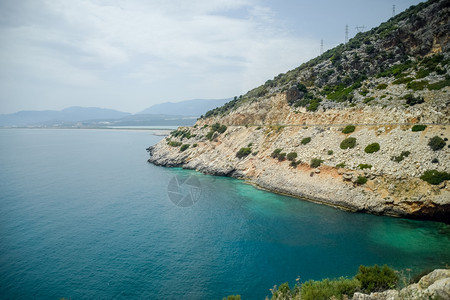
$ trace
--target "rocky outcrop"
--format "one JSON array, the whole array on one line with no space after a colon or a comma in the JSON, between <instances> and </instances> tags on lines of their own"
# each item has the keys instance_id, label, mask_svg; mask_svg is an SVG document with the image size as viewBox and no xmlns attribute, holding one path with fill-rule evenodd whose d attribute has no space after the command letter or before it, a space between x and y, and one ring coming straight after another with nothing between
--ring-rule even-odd
<instances>
[{"instance_id":1,"label":"rocky outcrop","mask_svg":"<svg viewBox=\"0 0 450 300\"><path fill-rule=\"evenodd\" d=\"M450 299L450 270L446 269L438 269L421 278L419 282L408 286L400 290L390 290L382 292L372 293L369 295L361 293L354 293L352 300L401 300L405 299L416 300L441 299Z\"/></svg>"},{"instance_id":2,"label":"rocky outcrop","mask_svg":"<svg viewBox=\"0 0 450 300\"><path fill-rule=\"evenodd\" d=\"M449 221L450 209L450 184L446 180L434 186L419 178L428 170L450 173L450 149L447 141L445 147L433 150L428 144L434 135L444 140L450 138L450 53L448 29L450 25L448 16L449 2L444 0L432 0L410 9L369 32L358 35L348 43L330 50L296 69L277 76L263 85L206 114L192 127L180 128L162 141L149 148L151 163L164 166L178 166L210 174L242 178L261 188L349 210L380 214ZM356 139L355 147L342 149L341 143L346 138ZM356 131L346 134L341 131L348 123L356 126ZM364 151L372 143L379 144L379 152ZM414 124L428 125L424 131L411 131ZM292 153L293 162L285 159L288 153ZM278 148L283 155L271 155ZM220 129L213 124L228 126Z\"/></svg>"}]
</instances>

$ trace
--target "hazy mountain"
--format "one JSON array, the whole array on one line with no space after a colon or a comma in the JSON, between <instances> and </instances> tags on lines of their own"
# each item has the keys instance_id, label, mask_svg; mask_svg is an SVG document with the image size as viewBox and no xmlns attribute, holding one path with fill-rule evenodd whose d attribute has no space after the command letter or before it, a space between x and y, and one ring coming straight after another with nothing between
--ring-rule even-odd
<instances>
[{"instance_id":1,"label":"hazy mountain","mask_svg":"<svg viewBox=\"0 0 450 300\"><path fill-rule=\"evenodd\" d=\"M51 110L39 111L21 111L11 114L6 114L0 115L0 126L18 126L47 125L51 125L65 123L70 123L88 120L113 119L119 119L130 115L130 113L122 112L110 109L91 107L71 107L58 111Z\"/></svg>"},{"instance_id":2,"label":"hazy mountain","mask_svg":"<svg viewBox=\"0 0 450 300\"><path fill-rule=\"evenodd\" d=\"M198 99L188 100L180 102L175 103L171 102L167 102L159 104L156 104L146 109L138 114L159 114L187 116L196 116L198 117L205 114L208 111L215 108L223 105L231 100L233 100L230 98L226 99Z\"/></svg>"}]
</instances>

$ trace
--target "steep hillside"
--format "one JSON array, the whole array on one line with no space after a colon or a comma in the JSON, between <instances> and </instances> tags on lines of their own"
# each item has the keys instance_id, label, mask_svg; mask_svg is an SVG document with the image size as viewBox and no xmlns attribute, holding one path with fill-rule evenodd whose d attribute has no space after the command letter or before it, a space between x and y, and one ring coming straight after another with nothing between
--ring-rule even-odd
<instances>
[{"instance_id":1,"label":"steep hillside","mask_svg":"<svg viewBox=\"0 0 450 300\"><path fill-rule=\"evenodd\" d=\"M341 45L291 71L280 75L242 96L238 97L221 107L208 112L191 128L180 128L164 140L149 149L151 162L158 165L186 167L211 174L239 177L263 188L350 210L448 221L450 210L450 171L448 138L450 134L450 57L449 31L450 1L427 1L411 8L368 32L359 34L345 45Z\"/></svg>"}]
</instances>

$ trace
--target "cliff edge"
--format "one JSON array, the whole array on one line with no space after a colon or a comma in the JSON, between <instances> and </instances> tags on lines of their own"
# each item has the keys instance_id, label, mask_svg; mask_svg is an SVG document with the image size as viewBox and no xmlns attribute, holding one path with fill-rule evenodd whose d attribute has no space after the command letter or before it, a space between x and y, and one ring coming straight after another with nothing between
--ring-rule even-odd
<instances>
[{"instance_id":1,"label":"cliff edge","mask_svg":"<svg viewBox=\"0 0 450 300\"><path fill-rule=\"evenodd\" d=\"M448 140L450 133L450 105L449 1L442 0L420 3L368 32L359 34L348 42L326 52L321 56L297 68L268 81L263 85L202 116L193 127L180 127L159 143L149 148L150 162L162 166L178 166L216 175L242 178L262 188L349 210L408 217L448 221L450 213L450 147Z\"/></svg>"}]
</instances>

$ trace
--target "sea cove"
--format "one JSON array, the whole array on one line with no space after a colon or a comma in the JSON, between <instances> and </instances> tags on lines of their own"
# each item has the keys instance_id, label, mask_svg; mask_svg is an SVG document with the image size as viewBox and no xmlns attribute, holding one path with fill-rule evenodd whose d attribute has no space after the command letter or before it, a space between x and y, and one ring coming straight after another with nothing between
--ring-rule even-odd
<instances>
[{"instance_id":1,"label":"sea cove","mask_svg":"<svg viewBox=\"0 0 450 300\"><path fill-rule=\"evenodd\" d=\"M90 298L219 299L231 294L239 294L245 299L265 299L273 285L287 281L294 283L298 276L302 280L354 275L359 265L387 264L399 270L412 269L411 274L426 269L443 267L450 262L450 226L442 223L410 220L348 212L260 190L238 179L210 176L183 169L158 167L146 162L148 155L144 149L163 138L144 130L70 130L12 129L0 131L0 232L2 239L0 246L0 297L5 298ZM178 207L170 199L168 192L169 184L174 177L179 179L196 178L201 192L192 206Z\"/></svg>"}]
</instances>

